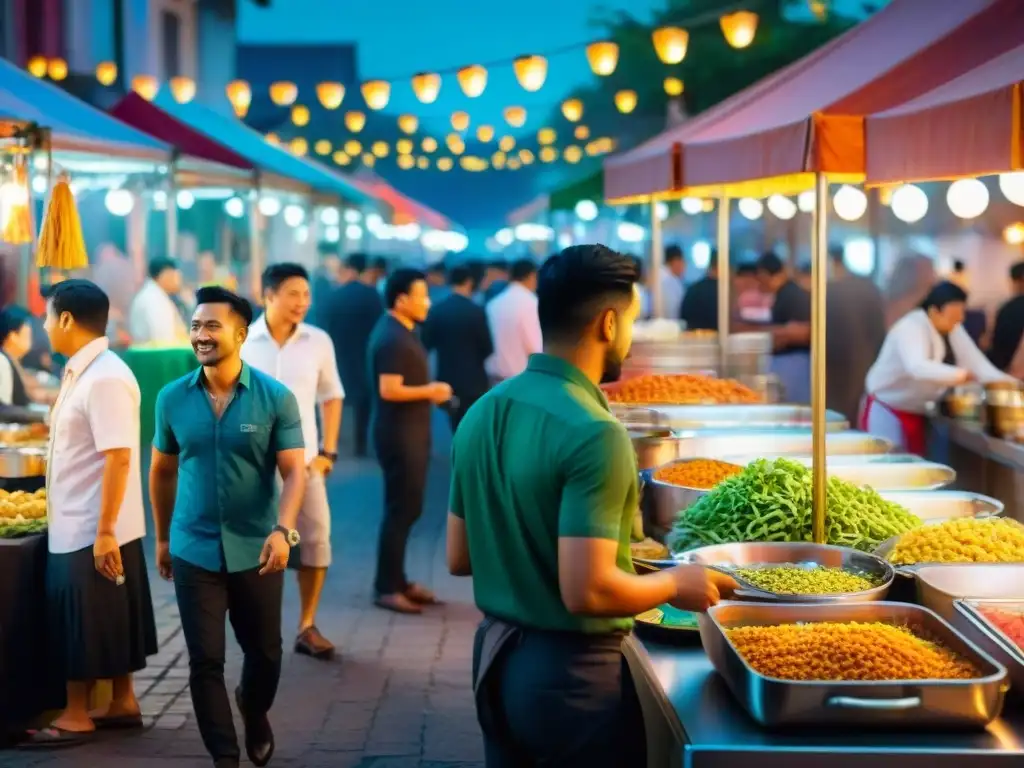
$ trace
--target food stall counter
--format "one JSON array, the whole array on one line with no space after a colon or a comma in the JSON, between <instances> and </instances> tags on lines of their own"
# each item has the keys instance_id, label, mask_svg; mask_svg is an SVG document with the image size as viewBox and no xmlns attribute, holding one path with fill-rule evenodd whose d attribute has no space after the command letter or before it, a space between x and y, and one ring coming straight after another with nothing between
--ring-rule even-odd
<instances>
[{"instance_id":1,"label":"food stall counter","mask_svg":"<svg viewBox=\"0 0 1024 768\"><path fill-rule=\"evenodd\" d=\"M122 352L122 357L134 374L138 382L141 396L140 413L141 441L144 453L148 453L155 429L155 409L156 397L164 385L194 370L198 366L193 350L188 344L176 346L133 346Z\"/></svg>"},{"instance_id":2,"label":"food stall counter","mask_svg":"<svg viewBox=\"0 0 1024 768\"><path fill-rule=\"evenodd\" d=\"M644 711L647 733L649 766L679 766L683 768L787 768L909 768L998 768L1024 765L1024 711L1009 701L1003 715L982 731L883 731L819 729L764 730L740 707L700 646L678 647L651 642L633 635L624 643L624 653L632 671Z\"/></svg>"}]
</instances>

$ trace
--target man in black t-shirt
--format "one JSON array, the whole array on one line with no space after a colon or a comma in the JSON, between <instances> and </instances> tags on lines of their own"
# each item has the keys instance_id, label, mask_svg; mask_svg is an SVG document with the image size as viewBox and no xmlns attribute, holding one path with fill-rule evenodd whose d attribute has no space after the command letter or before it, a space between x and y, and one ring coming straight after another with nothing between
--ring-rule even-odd
<instances>
[{"instance_id":1,"label":"man in black t-shirt","mask_svg":"<svg viewBox=\"0 0 1024 768\"><path fill-rule=\"evenodd\" d=\"M385 288L385 302L389 310L377 323L370 337L367 362L369 374L368 387L372 394L371 434L384 477L384 510L380 533L377 570L375 583L376 603L379 607L402 613L420 613L422 605L435 603L436 599L430 590L407 579L404 571L406 547L411 528L421 515L431 446L431 405L447 403L452 397L452 388L446 383L430 381L427 353L416 333L416 326L426 320L430 305L425 274L419 271L403 268L394 271L388 278Z\"/></svg>"},{"instance_id":2,"label":"man in black t-shirt","mask_svg":"<svg viewBox=\"0 0 1024 768\"><path fill-rule=\"evenodd\" d=\"M718 294L717 249L712 249L709 262L704 276L688 288L684 294L680 311L680 319L686 323L686 330L709 330L718 331Z\"/></svg>"},{"instance_id":3,"label":"man in black t-shirt","mask_svg":"<svg viewBox=\"0 0 1024 768\"><path fill-rule=\"evenodd\" d=\"M811 303L810 294L791 279L781 259L774 252L765 252L756 263L758 280L763 291L774 295L771 318L774 353L772 361L772 371L778 377L783 389L785 402L805 404L810 402L810 337Z\"/></svg>"}]
</instances>

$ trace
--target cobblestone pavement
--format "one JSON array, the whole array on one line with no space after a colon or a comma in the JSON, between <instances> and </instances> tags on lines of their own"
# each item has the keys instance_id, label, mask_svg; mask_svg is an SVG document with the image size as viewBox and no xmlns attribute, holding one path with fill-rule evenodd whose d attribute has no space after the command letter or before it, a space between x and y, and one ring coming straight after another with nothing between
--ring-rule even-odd
<instances>
[{"instance_id":1,"label":"cobblestone pavement","mask_svg":"<svg viewBox=\"0 0 1024 768\"><path fill-rule=\"evenodd\" d=\"M424 516L416 527L409 549L410 576L432 585L446 604L417 617L396 616L372 607L371 590L382 493L380 474L374 461L342 460L328 484L333 513L334 564L329 573L318 624L322 632L339 645L340 655L334 662L318 662L290 652L298 605L294 579L289 578L285 599L285 659L280 689L271 716L278 744L272 766L351 768L468 768L482 765L482 750L470 688L470 664L473 634L477 620L469 581L449 577L444 566L444 526L449 472L446 437L437 439ZM56 753L0 752L0 764L6 768L113 765L123 768L187 768L211 765L195 726L187 685L187 659L172 589L154 575L152 579L161 651L138 677L136 687L150 727L143 733L103 736L88 745ZM241 654L232 639L227 674L231 691L240 673Z\"/></svg>"}]
</instances>

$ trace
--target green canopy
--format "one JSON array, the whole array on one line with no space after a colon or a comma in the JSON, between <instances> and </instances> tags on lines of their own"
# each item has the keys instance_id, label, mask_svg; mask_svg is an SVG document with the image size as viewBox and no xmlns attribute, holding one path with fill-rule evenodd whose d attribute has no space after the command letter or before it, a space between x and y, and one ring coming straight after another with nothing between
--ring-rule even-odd
<instances>
[{"instance_id":1,"label":"green canopy","mask_svg":"<svg viewBox=\"0 0 1024 768\"><path fill-rule=\"evenodd\" d=\"M604 187L603 170L599 170L591 175L576 180L549 193L549 210L554 211L558 210L573 211L577 203L582 200L591 200L600 207L604 198Z\"/></svg>"}]
</instances>

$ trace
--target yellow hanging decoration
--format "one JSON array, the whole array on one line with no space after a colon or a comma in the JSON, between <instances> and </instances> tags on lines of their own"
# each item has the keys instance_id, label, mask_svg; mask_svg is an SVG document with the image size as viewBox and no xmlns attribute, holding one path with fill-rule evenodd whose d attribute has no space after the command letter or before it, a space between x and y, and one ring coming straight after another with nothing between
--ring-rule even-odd
<instances>
[{"instance_id":1,"label":"yellow hanging decoration","mask_svg":"<svg viewBox=\"0 0 1024 768\"><path fill-rule=\"evenodd\" d=\"M39 240L37 255L37 265L65 271L85 268L89 264L79 215L67 175L62 173L54 185L44 218Z\"/></svg>"},{"instance_id":2,"label":"yellow hanging decoration","mask_svg":"<svg viewBox=\"0 0 1024 768\"><path fill-rule=\"evenodd\" d=\"M27 183L27 173L25 167L24 160L20 159L15 167L13 178L8 182L0 186L0 205L3 209L4 219L3 223L2 238L7 243L18 245L32 242L32 228L31 223L29 193Z\"/></svg>"}]
</instances>

